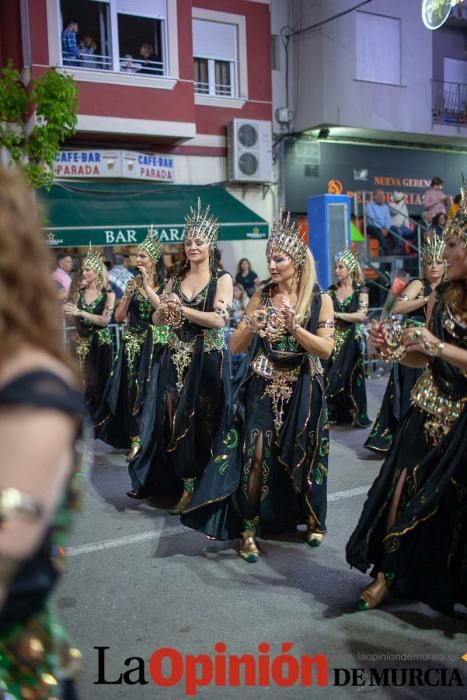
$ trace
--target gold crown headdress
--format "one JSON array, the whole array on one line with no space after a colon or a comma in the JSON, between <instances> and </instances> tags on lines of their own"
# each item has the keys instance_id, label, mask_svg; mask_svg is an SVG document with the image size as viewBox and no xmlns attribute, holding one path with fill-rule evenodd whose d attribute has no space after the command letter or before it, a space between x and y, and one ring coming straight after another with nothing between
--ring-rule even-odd
<instances>
[{"instance_id":1,"label":"gold crown headdress","mask_svg":"<svg viewBox=\"0 0 467 700\"><path fill-rule=\"evenodd\" d=\"M291 224L291 216L290 211L284 216L282 210L280 210L278 220L274 219L272 225L270 234L266 249L266 256L269 261L274 251L281 251L287 254L297 265L301 267L305 260L308 247L302 237L301 230L294 221Z\"/></svg>"},{"instance_id":2,"label":"gold crown headdress","mask_svg":"<svg viewBox=\"0 0 467 700\"><path fill-rule=\"evenodd\" d=\"M444 239L454 237L461 238L467 247L467 187L463 177L463 181L461 187L461 201L458 209L454 216L448 221L443 231L443 235Z\"/></svg>"},{"instance_id":3,"label":"gold crown headdress","mask_svg":"<svg viewBox=\"0 0 467 700\"><path fill-rule=\"evenodd\" d=\"M423 266L426 264L427 260L438 261L442 261L443 257L443 253L445 245L443 238L439 236L434 235L425 241L422 246L420 251L420 255Z\"/></svg>"},{"instance_id":4,"label":"gold crown headdress","mask_svg":"<svg viewBox=\"0 0 467 700\"><path fill-rule=\"evenodd\" d=\"M156 235L152 223L149 229L148 228L148 233L144 241L138 245L138 249L141 249L145 251L154 264L156 264L160 258L162 252L161 248L161 244Z\"/></svg>"},{"instance_id":5,"label":"gold crown headdress","mask_svg":"<svg viewBox=\"0 0 467 700\"><path fill-rule=\"evenodd\" d=\"M335 262L336 264L340 263L346 266L351 274L357 270L358 266L358 260L354 253L350 249L346 249L339 252L335 255Z\"/></svg>"},{"instance_id":6,"label":"gold crown headdress","mask_svg":"<svg viewBox=\"0 0 467 700\"><path fill-rule=\"evenodd\" d=\"M211 215L209 205L203 210L200 197L198 197L196 210L192 205L185 219L185 239L196 237L205 241L211 248L215 247L217 241L220 225L218 219Z\"/></svg>"},{"instance_id":7,"label":"gold crown headdress","mask_svg":"<svg viewBox=\"0 0 467 700\"><path fill-rule=\"evenodd\" d=\"M88 251L86 255L83 260L83 268L87 267L93 270L97 274L101 273L104 267L104 261L101 253L92 250L92 245L90 241Z\"/></svg>"}]
</instances>

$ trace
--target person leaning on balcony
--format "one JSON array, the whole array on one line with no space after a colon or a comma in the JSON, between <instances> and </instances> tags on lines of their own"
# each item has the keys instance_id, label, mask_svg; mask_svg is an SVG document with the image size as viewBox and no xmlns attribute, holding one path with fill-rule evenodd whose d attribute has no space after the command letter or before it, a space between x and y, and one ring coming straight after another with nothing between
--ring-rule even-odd
<instances>
[{"instance_id":1,"label":"person leaning on balcony","mask_svg":"<svg viewBox=\"0 0 467 700\"><path fill-rule=\"evenodd\" d=\"M77 43L78 24L76 20L70 19L66 24L61 36L63 65L72 65L76 66L79 65L80 54Z\"/></svg>"},{"instance_id":2,"label":"person leaning on balcony","mask_svg":"<svg viewBox=\"0 0 467 700\"><path fill-rule=\"evenodd\" d=\"M390 230L392 225L391 220L390 211L388 206L385 201L385 193L381 190L376 190L373 194L372 200L367 203L366 209L367 227L366 225L367 234L377 239L379 243L380 251L383 255L389 255L394 251L395 243Z\"/></svg>"},{"instance_id":3,"label":"person leaning on balcony","mask_svg":"<svg viewBox=\"0 0 467 700\"><path fill-rule=\"evenodd\" d=\"M429 189L423 194L423 203L425 210L431 212L433 217L440 213L446 214L446 207L451 204L451 197L445 194L442 190L443 183L442 179L438 177L434 177L431 181Z\"/></svg>"},{"instance_id":4,"label":"person leaning on balcony","mask_svg":"<svg viewBox=\"0 0 467 700\"><path fill-rule=\"evenodd\" d=\"M157 74L158 75L162 74L162 68L159 56L154 53L154 49L152 45L148 43L143 43L139 50L139 54L142 58L140 65L140 73L153 74L151 75Z\"/></svg>"}]
</instances>

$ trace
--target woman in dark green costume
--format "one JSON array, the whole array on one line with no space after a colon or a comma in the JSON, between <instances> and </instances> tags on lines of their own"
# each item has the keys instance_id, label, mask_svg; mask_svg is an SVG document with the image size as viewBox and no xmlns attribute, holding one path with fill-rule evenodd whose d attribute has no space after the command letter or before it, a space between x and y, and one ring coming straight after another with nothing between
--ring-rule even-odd
<instances>
[{"instance_id":1,"label":"woman in dark green costume","mask_svg":"<svg viewBox=\"0 0 467 700\"><path fill-rule=\"evenodd\" d=\"M295 529L298 523L307 523L307 541L312 547L320 544L326 531L328 429L323 377L320 358L327 358L332 350L334 320L331 300L319 290L312 256L295 225L290 223L290 215L273 224L267 248L268 264L272 282L251 298L244 317L231 338L231 349L235 352L249 351L238 377L235 394L236 416L220 447L215 453L204 473L194 498L182 516L183 524L220 539L241 538L240 557L249 562L255 562L259 555L256 537L260 535L277 534Z\"/></svg>"},{"instance_id":2,"label":"woman in dark green costume","mask_svg":"<svg viewBox=\"0 0 467 700\"><path fill-rule=\"evenodd\" d=\"M359 603L361 609L373 608L379 605L389 593L403 598L421 601L440 611L450 612L457 602L467 606L467 471L465 440L467 429L467 197L464 189L461 206L444 230L445 252L448 282L437 287L429 300L426 327L404 329L400 337L406 353L402 360L409 367L427 367L412 391L411 405L397 433L393 447L369 493L358 524L347 545L347 562L364 572L370 567L375 580L362 591ZM385 328L374 322L371 331L371 344L387 353Z\"/></svg>"},{"instance_id":3,"label":"woman in dark green costume","mask_svg":"<svg viewBox=\"0 0 467 700\"><path fill-rule=\"evenodd\" d=\"M118 449L129 448L128 460L133 459L141 448L140 427L141 410L145 400L148 386L150 381L155 352L161 339L159 330L152 322L152 315L159 302L158 292L162 281L158 279L156 266L161 256L161 246L151 229L145 240L137 248L137 263L139 274L128 282L124 295L114 312L117 322L127 321L120 348L111 377L107 386L104 405L96 425L96 436Z\"/></svg>"},{"instance_id":4,"label":"woman in dark green costume","mask_svg":"<svg viewBox=\"0 0 467 700\"><path fill-rule=\"evenodd\" d=\"M72 303L65 304L64 309L66 314L76 317L77 336L74 350L81 369L84 386L84 394L88 410L93 420L98 416L107 383L111 374L113 357L112 344L110 333L107 327L111 319L115 303L115 295L109 287L107 273L101 254L93 252L91 246L83 262L83 271L81 285Z\"/></svg>"},{"instance_id":5,"label":"woman in dark green costume","mask_svg":"<svg viewBox=\"0 0 467 700\"><path fill-rule=\"evenodd\" d=\"M165 333L165 341L154 364L149 397L142 416L142 451L130 466L132 489L127 495L132 498L145 498L149 496L180 497L171 512L178 515L188 506L216 442L217 434L222 434L230 413L230 372L224 330L229 321L233 292L232 277L219 267L216 250L219 222L198 202L197 208L192 207L185 221L185 261L180 274L169 280L153 318L158 328Z\"/></svg>"},{"instance_id":6,"label":"woman in dark green costume","mask_svg":"<svg viewBox=\"0 0 467 700\"><path fill-rule=\"evenodd\" d=\"M380 409L365 446L375 452L383 454L388 452L393 442L398 427L410 404L410 398L412 389L423 370L419 368L408 367L394 361L390 376ZM393 314L405 314L404 327L424 326L426 321L426 310L429 297L432 292L442 280L445 269L443 258L444 241L438 237L434 237L422 246L421 253L424 275L422 279L412 280L394 306Z\"/></svg>"},{"instance_id":7,"label":"woman in dark green costume","mask_svg":"<svg viewBox=\"0 0 467 700\"><path fill-rule=\"evenodd\" d=\"M326 391L330 422L338 424L348 424L360 428L367 427L371 422L367 415L367 401L362 347L361 322L365 320L368 309L368 289L362 285L364 278L356 257L349 249L336 255L335 268L337 283L329 288L328 292L332 299L336 324L334 349L330 360L325 363Z\"/></svg>"}]
</instances>

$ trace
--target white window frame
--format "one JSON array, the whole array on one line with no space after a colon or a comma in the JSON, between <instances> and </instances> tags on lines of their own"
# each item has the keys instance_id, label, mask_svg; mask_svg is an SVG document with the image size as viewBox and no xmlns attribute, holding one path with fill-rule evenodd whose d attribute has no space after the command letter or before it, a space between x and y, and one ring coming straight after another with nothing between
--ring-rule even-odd
<instances>
[{"instance_id":1,"label":"white window frame","mask_svg":"<svg viewBox=\"0 0 467 700\"><path fill-rule=\"evenodd\" d=\"M400 17L394 17L386 15L361 11L355 12L355 53L356 57L355 78L357 81L396 86L396 87L402 87L402 23ZM377 63L376 59L371 66L371 71L367 72L367 69L360 59L362 59L361 52L359 52L359 19L364 19L364 16L368 18L372 17L384 20L388 20L398 23L398 48L397 52L398 68L398 76L393 79L385 79L379 76L377 71L374 75L372 72Z\"/></svg>"},{"instance_id":2,"label":"white window frame","mask_svg":"<svg viewBox=\"0 0 467 700\"><path fill-rule=\"evenodd\" d=\"M237 96L237 79L236 62L220 58L217 59L213 58L207 58L203 56L199 56L195 55L193 60L198 59L207 61L208 67L208 93L202 92L198 92L196 89L196 80L195 83L195 94L199 95L210 96L236 98ZM227 63L229 63L230 71L230 80L231 94L227 95L216 92L215 69L215 64L217 61Z\"/></svg>"},{"instance_id":3,"label":"white window frame","mask_svg":"<svg viewBox=\"0 0 467 700\"><path fill-rule=\"evenodd\" d=\"M164 76L139 75L135 73L126 73L119 70L119 58L116 54L118 43L116 39L117 21L116 0L109 0L112 9L110 22L111 27L113 66L115 70L104 70L88 69L77 66L62 66L61 45L61 19L60 0L47 0L47 16L49 59L50 65L59 67L63 72L70 75L78 81L95 83L123 85L137 87L152 87L173 90L179 79L178 38L178 25L177 0L167 0L167 15L166 28L162 39L165 52L165 60L166 72Z\"/></svg>"},{"instance_id":4,"label":"white window frame","mask_svg":"<svg viewBox=\"0 0 467 700\"><path fill-rule=\"evenodd\" d=\"M244 105L248 98L248 76L247 53L246 30L246 20L245 16L236 14L193 7L192 10L192 19L196 19L235 25L237 38L237 64L234 68L234 75L231 75L233 90L235 97L223 96L212 94L204 94L195 92L195 104L223 107L240 108ZM192 58L206 58L201 56L195 56ZM214 71L214 58L211 70ZM224 59L219 57L219 61Z\"/></svg>"}]
</instances>

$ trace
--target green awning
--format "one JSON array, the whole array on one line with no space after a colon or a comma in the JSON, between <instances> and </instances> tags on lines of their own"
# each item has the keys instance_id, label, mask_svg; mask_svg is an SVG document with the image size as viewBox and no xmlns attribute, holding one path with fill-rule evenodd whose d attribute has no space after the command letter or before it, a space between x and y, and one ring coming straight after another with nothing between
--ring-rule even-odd
<instances>
[{"instance_id":1,"label":"green awning","mask_svg":"<svg viewBox=\"0 0 467 700\"><path fill-rule=\"evenodd\" d=\"M265 239L268 235L268 223L230 194L221 185L189 186L142 183L76 182L55 183L49 191L40 191L39 196L45 210L45 229L51 246L86 246L91 242L96 246L130 244L140 242L145 238L149 225L153 224L162 242L175 243L183 241L184 218L191 204L195 206L200 196L203 206L210 205L212 214L221 221L219 240L245 240Z\"/></svg>"}]
</instances>

